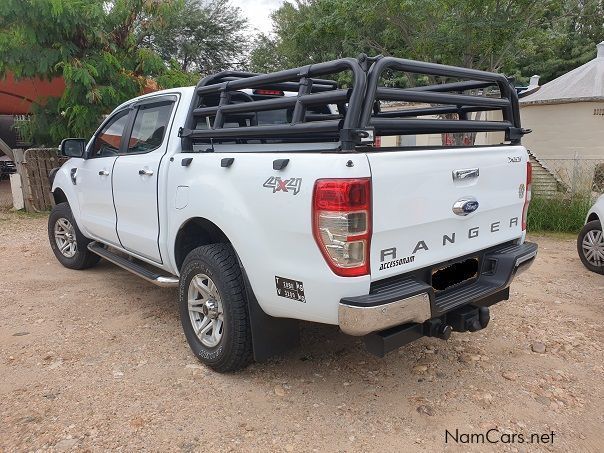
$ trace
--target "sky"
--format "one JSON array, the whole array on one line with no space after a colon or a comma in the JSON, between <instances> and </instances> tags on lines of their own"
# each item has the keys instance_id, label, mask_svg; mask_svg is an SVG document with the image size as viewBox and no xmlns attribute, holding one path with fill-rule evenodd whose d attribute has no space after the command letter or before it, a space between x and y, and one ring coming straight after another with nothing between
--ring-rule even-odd
<instances>
[{"instance_id":1,"label":"sky","mask_svg":"<svg viewBox=\"0 0 604 453\"><path fill-rule=\"evenodd\" d=\"M271 23L270 14L282 4L284 0L231 0L232 4L240 8L248 19L251 27L260 32L267 33L271 31Z\"/></svg>"}]
</instances>

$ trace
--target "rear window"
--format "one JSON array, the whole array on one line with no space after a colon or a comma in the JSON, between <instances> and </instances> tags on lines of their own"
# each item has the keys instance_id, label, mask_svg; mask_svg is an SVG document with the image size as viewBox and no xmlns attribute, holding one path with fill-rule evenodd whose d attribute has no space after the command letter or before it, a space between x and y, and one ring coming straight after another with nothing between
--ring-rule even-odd
<instances>
[{"instance_id":1,"label":"rear window","mask_svg":"<svg viewBox=\"0 0 604 453\"><path fill-rule=\"evenodd\" d=\"M281 110L264 111L260 112L256 112L258 125L262 125L283 124L289 123L288 118L288 109L279 109Z\"/></svg>"}]
</instances>

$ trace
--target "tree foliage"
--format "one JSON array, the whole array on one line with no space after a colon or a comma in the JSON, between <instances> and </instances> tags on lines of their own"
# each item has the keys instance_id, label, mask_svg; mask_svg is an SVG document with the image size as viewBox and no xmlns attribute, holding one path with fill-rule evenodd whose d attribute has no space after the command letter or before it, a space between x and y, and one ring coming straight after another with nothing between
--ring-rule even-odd
<instances>
[{"instance_id":1,"label":"tree foliage","mask_svg":"<svg viewBox=\"0 0 604 453\"><path fill-rule=\"evenodd\" d=\"M40 77L48 79L57 76L63 76L66 88L61 98L49 100L44 107L37 107L30 128L35 141L56 144L61 138L72 135L87 136L95 129L102 114L106 113L125 100L141 93L147 77L159 74L165 68L160 57L138 45L137 36L152 22L153 18L168 14L174 2L168 1L158 2L150 0L115 0L110 3L102 0L4 0L0 5L0 75L10 71L17 77Z\"/></svg>"},{"instance_id":2,"label":"tree foliage","mask_svg":"<svg viewBox=\"0 0 604 453\"><path fill-rule=\"evenodd\" d=\"M193 84L199 79L199 74L188 72L226 67L242 48L243 39L234 28L242 29L245 24L238 12L229 6L228 0L211 0L206 3L190 0L1 0L0 5L0 77L11 71L17 78L39 77L48 79L62 75L67 86L61 97L35 106L28 130L35 143L57 144L62 138L70 136L88 137L98 125L102 115L108 113L121 103L142 93L143 89L157 81L160 89ZM178 40L188 33L192 33L189 40ZM171 45L170 36L176 37Z\"/></svg>"},{"instance_id":3,"label":"tree foliage","mask_svg":"<svg viewBox=\"0 0 604 453\"><path fill-rule=\"evenodd\" d=\"M531 0L383 0L295 0L286 2L273 14L274 26L273 35L262 35L256 42L251 56L252 68L259 71L306 64L317 61L355 55L362 51L371 55L382 54L501 72L524 78L538 71L547 80L592 58L595 52L595 43L604 38L604 22L603 5L600 0L546 0L538 2Z\"/></svg>"},{"instance_id":4,"label":"tree foliage","mask_svg":"<svg viewBox=\"0 0 604 453\"><path fill-rule=\"evenodd\" d=\"M543 81L547 82L593 59L596 53L595 44L604 41L604 3L600 0L567 0L558 2L558 8L547 12L547 28L542 35L542 40L527 44L532 51L520 56L517 63L518 71L522 70L523 75L529 76L533 74L539 74Z\"/></svg>"},{"instance_id":5,"label":"tree foliage","mask_svg":"<svg viewBox=\"0 0 604 453\"><path fill-rule=\"evenodd\" d=\"M183 72L197 71L206 74L242 65L241 58L247 46L246 39L247 21L243 17L240 9L230 4L228 0L185 0L182 8L168 20L167 24L151 32L145 40L149 47L156 50L165 61L176 61Z\"/></svg>"}]
</instances>

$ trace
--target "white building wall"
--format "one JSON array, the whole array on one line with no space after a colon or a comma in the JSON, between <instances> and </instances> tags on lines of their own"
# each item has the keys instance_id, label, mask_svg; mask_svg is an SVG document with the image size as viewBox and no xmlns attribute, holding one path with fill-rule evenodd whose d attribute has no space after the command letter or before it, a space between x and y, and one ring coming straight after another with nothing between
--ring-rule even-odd
<instances>
[{"instance_id":1,"label":"white building wall","mask_svg":"<svg viewBox=\"0 0 604 453\"><path fill-rule=\"evenodd\" d=\"M521 121L524 128L532 129L533 133L526 135L523 139L523 144L540 159L556 159L573 158L576 154L581 159L604 159L604 101L599 102L580 102L560 104L549 104L521 105Z\"/></svg>"}]
</instances>

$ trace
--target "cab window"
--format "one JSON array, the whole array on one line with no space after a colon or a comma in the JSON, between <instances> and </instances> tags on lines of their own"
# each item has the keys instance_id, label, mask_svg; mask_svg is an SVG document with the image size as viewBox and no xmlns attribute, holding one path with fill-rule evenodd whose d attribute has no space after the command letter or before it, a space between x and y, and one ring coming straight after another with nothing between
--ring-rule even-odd
<instances>
[{"instance_id":1,"label":"cab window","mask_svg":"<svg viewBox=\"0 0 604 453\"><path fill-rule=\"evenodd\" d=\"M127 151L128 154L144 153L149 152L160 147L162 143L168 127L170 118L174 104L174 102L165 102L161 103L140 106L137 111L131 135L129 141Z\"/></svg>"},{"instance_id":2,"label":"cab window","mask_svg":"<svg viewBox=\"0 0 604 453\"><path fill-rule=\"evenodd\" d=\"M117 156L119 152L121 140L125 130L128 120L128 116L129 110L124 110L117 113L108 121L97 135L95 139L90 157L94 158L103 157L108 157Z\"/></svg>"}]
</instances>

